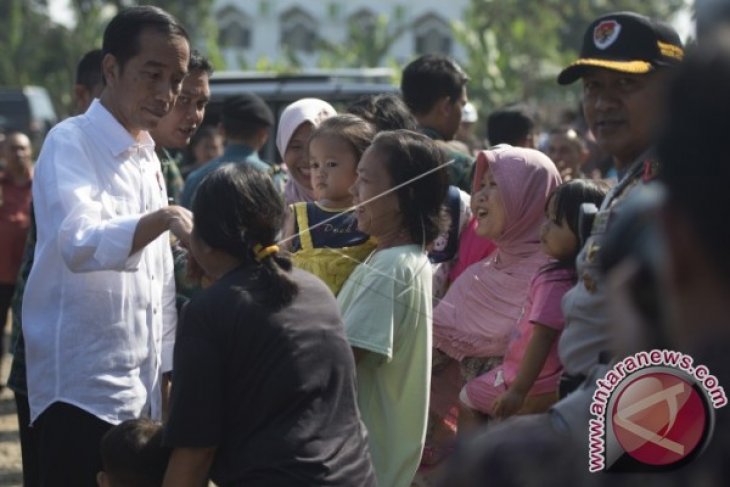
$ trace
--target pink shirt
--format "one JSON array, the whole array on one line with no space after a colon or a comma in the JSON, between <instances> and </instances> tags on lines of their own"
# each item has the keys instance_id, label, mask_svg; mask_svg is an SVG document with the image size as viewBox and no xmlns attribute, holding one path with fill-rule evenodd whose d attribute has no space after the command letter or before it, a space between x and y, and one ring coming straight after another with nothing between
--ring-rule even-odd
<instances>
[{"instance_id":1,"label":"pink shirt","mask_svg":"<svg viewBox=\"0 0 730 487\"><path fill-rule=\"evenodd\" d=\"M454 282L469 266L486 258L496 249L496 244L491 240L485 237L481 237L476 234L476 230L478 223L476 217L472 217L463 231L460 236L459 244L458 257L449 274L449 282Z\"/></svg>"},{"instance_id":2,"label":"pink shirt","mask_svg":"<svg viewBox=\"0 0 730 487\"><path fill-rule=\"evenodd\" d=\"M535 323L549 327L561 333L565 323L561 307L562 296L575 284L575 272L570 269L557 269L537 273L531 281L527 300L523 314L511 339L502 365L505 383L509 387L515 380L519 370L521 362L526 352L533 333ZM557 337L552 346L541 371L533 386L530 390L529 395L543 394L556 391L562 367L557 351Z\"/></svg>"}]
</instances>

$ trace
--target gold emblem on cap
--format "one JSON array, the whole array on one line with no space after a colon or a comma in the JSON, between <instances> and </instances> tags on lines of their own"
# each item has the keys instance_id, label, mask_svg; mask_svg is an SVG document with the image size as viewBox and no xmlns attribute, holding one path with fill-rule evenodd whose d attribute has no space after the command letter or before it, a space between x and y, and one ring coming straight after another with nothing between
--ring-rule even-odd
<instances>
[{"instance_id":1,"label":"gold emblem on cap","mask_svg":"<svg viewBox=\"0 0 730 487\"><path fill-rule=\"evenodd\" d=\"M657 46L659 47L660 51L663 56L670 57L679 60L683 60L684 51L681 47L667 43L657 41Z\"/></svg>"}]
</instances>

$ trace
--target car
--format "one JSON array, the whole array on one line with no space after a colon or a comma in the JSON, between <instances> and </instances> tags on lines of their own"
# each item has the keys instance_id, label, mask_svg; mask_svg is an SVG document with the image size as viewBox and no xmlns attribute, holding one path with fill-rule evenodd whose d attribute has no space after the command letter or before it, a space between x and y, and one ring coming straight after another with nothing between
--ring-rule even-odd
<instances>
[{"instance_id":1,"label":"car","mask_svg":"<svg viewBox=\"0 0 730 487\"><path fill-rule=\"evenodd\" d=\"M0 127L3 131L14 130L19 130L27 134L36 148L40 147L46 134L58 119L49 95L45 88L37 86L27 86L20 88L0 88Z\"/></svg>"},{"instance_id":2,"label":"car","mask_svg":"<svg viewBox=\"0 0 730 487\"><path fill-rule=\"evenodd\" d=\"M395 82L395 71L389 68L364 68L360 69L309 70L294 74L285 74L266 72L234 71L225 71L215 72L210 80L211 100L206 110L206 116L203 124L215 124L219 122L223 102L227 97L246 92L255 93L267 102L275 116L277 123L283 110L291 103L299 99L309 97L319 98L332 104L339 112L355 101L364 96L385 93L398 93L399 89ZM282 158L275 146L274 131L260 154L263 159L270 162L281 162Z\"/></svg>"}]
</instances>

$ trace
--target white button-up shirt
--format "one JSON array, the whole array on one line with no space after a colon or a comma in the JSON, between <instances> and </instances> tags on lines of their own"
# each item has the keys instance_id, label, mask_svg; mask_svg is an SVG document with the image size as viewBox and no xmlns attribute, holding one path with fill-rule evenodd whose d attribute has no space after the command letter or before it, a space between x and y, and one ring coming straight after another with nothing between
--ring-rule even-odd
<instances>
[{"instance_id":1,"label":"white button-up shirt","mask_svg":"<svg viewBox=\"0 0 730 487\"><path fill-rule=\"evenodd\" d=\"M35 169L33 196L37 228L35 259L25 290L23 306L23 328L26 350L28 388L32 422L53 402L60 401L79 407L112 424L144 415L159 419L161 400L159 384L161 371L171 370L176 318L173 265L167 231L140 251L130 256L135 229L142 215L167 205L165 186L151 136L144 131L137 141L96 99L85 114L65 120L52 129L46 138Z\"/></svg>"}]
</instances>

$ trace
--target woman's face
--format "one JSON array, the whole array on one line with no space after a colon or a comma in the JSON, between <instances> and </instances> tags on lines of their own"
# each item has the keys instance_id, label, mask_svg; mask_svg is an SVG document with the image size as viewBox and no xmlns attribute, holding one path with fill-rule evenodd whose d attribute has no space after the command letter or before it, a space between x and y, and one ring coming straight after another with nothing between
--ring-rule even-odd
<instances>
[{"instance_id":1,"label":"woman's face","mask_svg":"<svg viewBox=\"0 0 730 487\"><path fill-rule=\"evenodd\" d=\"M314 126L309 122L304 122L295 130L290 140L283 156L283 160L287 167L291 176L302 187L312 190L310 174L310 165L307 150L307 143Z\"/></svg>"},{"instance_id":2,"label":"woman's face","mask_svg":"<svg viewBox=\"0 0 730 487\"><path fill-rule=\"evenodd\" d=\"M478 225L476 231L477 235L494 239L499 238L502 234L506 226L506 214L499 187L493 177L491 170L487 170L484 174L481 188L473 197L476 201L473 205L473 209L477 219Z\"/></svg>"},{"instance_id":3,"label":"woman's face","mask_svg":"<svg viewBox=\"0 0 730 487\"><path fill-rule=\"evenodd\" d=\"M356 207L355 213L358 223L358 230L375 237L397 233L403 228L403 223L396 192L386 192L392 188L393 184L383 158L375 147L371 147L363 154L357 169L357 178L350 190L353 196L353 203Z\"/></svg>"}]
</instances>

